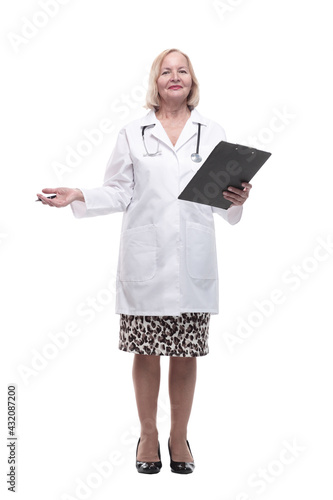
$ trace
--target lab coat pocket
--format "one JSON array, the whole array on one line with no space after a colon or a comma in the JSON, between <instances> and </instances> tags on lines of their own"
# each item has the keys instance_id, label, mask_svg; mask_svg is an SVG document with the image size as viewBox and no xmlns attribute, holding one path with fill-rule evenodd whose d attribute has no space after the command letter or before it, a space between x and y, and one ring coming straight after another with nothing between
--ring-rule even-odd
<instances>
[{"instance_id":1,"label":"lab coat pocket","mask_svg":"<svg viewBox=\"0 0 333 500\"><path fill-rule=\"evenodd\" d=\"M119 272L120 281L145 281L153 278L156 272L157 248L157 244L156 227L152 224L127 229L121 234L120 249Z\"/></svg>"},{"instance_id":2,"label":"lab coat pocket","mask_svg":"<svg viewBox=\"0 0 333 500\"><path fill-rule=\"evenodd\" d=\"M186 255L187 269L190 276L197 279L217 279L217 260L215 236L215 232L213 228L194 222L186 222Z\"/></svg>"}]
</instances>

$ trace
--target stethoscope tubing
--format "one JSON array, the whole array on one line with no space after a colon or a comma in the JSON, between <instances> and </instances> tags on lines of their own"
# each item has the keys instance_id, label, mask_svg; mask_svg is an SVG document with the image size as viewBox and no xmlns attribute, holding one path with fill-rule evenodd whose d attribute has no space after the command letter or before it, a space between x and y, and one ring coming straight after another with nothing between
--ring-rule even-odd
<instances>
[{"instance_id":1,"label":"stethoscope tubing","mask_svg":"<svg viewBox=\"0 0 333 500\"><path fill-rule=\"evenodd\" d=\"M202 124L198 123L198 129L197 140L196 153L193 153L191 156L192 161L196 162L200 162L203 160L202 159L199 153L200 144L201 132L201 125ZM162 152L158 150L154 153L149 153L146 146L145 140L145 136L144 136L146 128L151 128L155 126L155 124L149 124L151 125L146 125L142 126L142 137L144 146L146 153L144 156L148 156L153 157L161 154Z\"/></svg>"}]
</instances>

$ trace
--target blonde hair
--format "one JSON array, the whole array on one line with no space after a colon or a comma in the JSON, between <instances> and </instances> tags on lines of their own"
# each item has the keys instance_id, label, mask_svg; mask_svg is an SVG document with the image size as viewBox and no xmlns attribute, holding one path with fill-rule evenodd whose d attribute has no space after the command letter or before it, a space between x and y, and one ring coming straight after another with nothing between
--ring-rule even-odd
<instances>
[{"instance_id":1,"label":"blonde hair","mask_svg":"<svg viewBox=\"0 0 333 500\"><path fill-rule=\"evenodd\" d=\"M192 80L192 87L190 92L187 98L187 104L190 109L191 110L198 105L199 101L199 84L194 72L192 64L188 56L180 50L174 48L165 50L156 57L152 64L151 70L150 71L148 87L146 98L146 103L145 108L158 110L160 106L160 97L158 92L157 81L160 75L160 71L162 62L165 57L169 54L173 52L177 52L181 54L186 58Z\"/></svg>"}]
</instances>

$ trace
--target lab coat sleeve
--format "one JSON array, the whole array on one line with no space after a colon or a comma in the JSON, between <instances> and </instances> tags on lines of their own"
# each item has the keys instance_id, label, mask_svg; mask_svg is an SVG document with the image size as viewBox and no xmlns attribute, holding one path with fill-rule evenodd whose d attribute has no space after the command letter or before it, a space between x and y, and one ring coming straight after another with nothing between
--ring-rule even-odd
<instances>
[{"instance_id":1,"label":"lab coat sleeve","mask_svg":"<svg viewBox=\"0 0 333 500\"><path fill-rule=\"evenodd\" d=\"M242 216L243 210L243 205L239 205L241 206L234 206L227 209L224 209L216 207L212 207L212 212L218 214L222 217L229 223L232 225L234 225L239 222Z\"/></svg>"},{"instance_id":2,"label":"lab coat sleeve","mask_svg":"<svg viewBox=\"0 0 333 500\"><path fill-rule=\"evenodd\" d=\"M115 147L108 161L105 173L103 185L100 187L87 189L81 188L85 201L75 201L70 204L73 213L76 218L90 217L94 216L111 214L112 213L125 211L131 200L134 187L134 183L133 164L131 159L128 141L124 127L119 133Z\"/></svg>"}]
</instances>

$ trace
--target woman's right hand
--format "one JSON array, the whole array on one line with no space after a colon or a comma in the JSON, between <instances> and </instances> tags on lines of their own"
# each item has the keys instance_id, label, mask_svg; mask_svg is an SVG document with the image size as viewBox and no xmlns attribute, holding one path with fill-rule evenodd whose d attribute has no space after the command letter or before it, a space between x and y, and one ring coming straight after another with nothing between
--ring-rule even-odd
<instances>
[{"instance_id":1,"label":"woman's right hand","mask_svg":"<svg viewBox=\"0 0 333 500\"><path fill-rule=\"evenodd\" d=\"M48 194L56 194L56 197L51 199L37 192L37 196L42 202L42 203L50 206L59 208L64 207L77 200L80 201L85 201L82 191L80 189L76 188L58 187L60 188L46 188L42 190L43 193Z\"/></svg>"}]
</instances>

